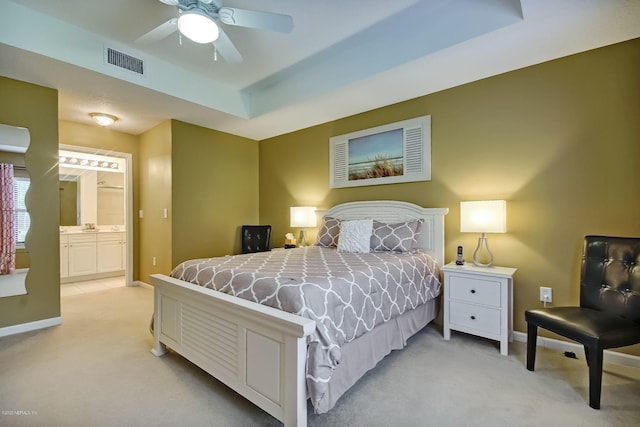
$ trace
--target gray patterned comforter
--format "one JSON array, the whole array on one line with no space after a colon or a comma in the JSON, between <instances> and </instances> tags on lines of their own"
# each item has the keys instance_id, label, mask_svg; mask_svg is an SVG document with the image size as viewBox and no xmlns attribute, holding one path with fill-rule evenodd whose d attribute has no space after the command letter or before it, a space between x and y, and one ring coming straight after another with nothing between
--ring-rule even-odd
<instances>
[{"instance_id":1,"label":"gray patterned comforter","mask_svg":"<svg viewBox=\"0 0 640 427\"><path fill-rule=\"evenodd\" d=\"M440 292L439 271L435 261L427 252L405 253L342 253L333 248L311 246L302 248L187 261L177 266L171 273L172 277L296 314L316 321L316 331L308 338L307 387L316 413L323 413L331 409L323 398L333 371L340 361L342 345L355 339L375 327L438 296Z\"/></svg>"}]
</instances>

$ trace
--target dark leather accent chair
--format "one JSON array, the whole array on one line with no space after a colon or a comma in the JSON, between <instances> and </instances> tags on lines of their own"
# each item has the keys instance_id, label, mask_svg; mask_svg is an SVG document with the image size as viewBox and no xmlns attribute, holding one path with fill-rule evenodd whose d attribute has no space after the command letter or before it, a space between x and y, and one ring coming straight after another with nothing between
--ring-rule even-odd
<instances>
[{"instance_id":1,"label":"dark leather accent chair","mask_svg":"<svg viewBox=\"0 0 640 427\"><path fill-rule=\"evenodd\" d=\"M527 370L534 371L536 351L537 328L540 327L580 343L584 346L586 360L589 367L589 406L595 409L600 409L603 357L603 350L640 343L640 238L632 238L597 236L585 236L580 281L580 307L555 307L527 310L524 315L528 325L527 348Z\"/></svg>"},{"instance_id":2,"label":"dark leather accent chair","mask_svg":"<svg viewBox=\"0 0 640 427\"><path fill-rule=\"evenodd\" d=\"M270 249L270 243L271 225L244 225L242 228L242 254L269 251Z\"/></svg>"}]
</instances>

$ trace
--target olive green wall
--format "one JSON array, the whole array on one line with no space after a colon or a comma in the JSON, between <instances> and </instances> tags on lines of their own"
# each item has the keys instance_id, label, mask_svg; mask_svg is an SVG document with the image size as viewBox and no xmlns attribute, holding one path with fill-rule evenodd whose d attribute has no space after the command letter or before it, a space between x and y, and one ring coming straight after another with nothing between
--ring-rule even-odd
<instances>
[{"instance_id":1,"label":"olive green wall","mask_svg":"<svg viewBox=\"0 0 640 427\"><path fill-rule=\"evenodd\" d=\"M132 280L139 280L139 226L138 215L140 190L139 185L139 172L140 168L139 155L140 136L119 132L112 129L60 120L59 125L59 144L90 148L107 152L115 152L131 154L132 166L133 221L132 225L133 241L127 244L133 244L133 257Z\"/></svg>"},{"instance_id":2,"label":"olive green wall","mask_svg":"<svg viewBox=\"0 0 640 427\"><path fill-rule=\"evenodd\" d=\"M58 214L58 182L57 161L58 139L58 94L55 90L6 78L0 76L0 123L28 128L30 132L30 146L25 156L25 163L30 175L31 184L27 197L27 203L31 218L31 224L26 244L31 262L31 266L26 279L27 295L0 298L0 327L4 327L59 317L60 313L60 290Z\"/></svg>"},{"instance_id":3,"label":"olive green wall","mask_svg":"<svg viewBox=\"0 0 640 427\"><path fill-rule=\"evenodd\" d=\"M553 287L553 305L577 304L579 300L578 278L583 236L589 234L640 236L638 184L640 180L640 142L640 38L631 41L571 56L486 79L433 94L260 142L260 219L273 225L273 246L283 245L283 233L288 232L289 206L307 204L325 208L347 201L379 199L402 200L430 207L447 207L451 210L445 220L447 261L454 260L457 246L462 244L468 261L477 242L477 235L459 232L459 202L463 200L504 199L508 201L508 233L488 235L496 264L516 267L514 321L516 330L525 332L524 309L542 306L538 299L540 286ZM425 182L338 189L329 189L329 137L414 117L432 115L432 181Z\"/></svg>"},{"instance_id":4,"label":"olive green wall","mask_svg":"<svg viewBox=\"0 0 640 427\"><path fill-rule=\"evenodd\" d=\"M172 125L171 165L172 169L172 266L188 259L241 253L240 236L240 229L243 224L257 224L259 216L258 200L258 143L253 140L173 120Z\"/></svg>"},{"instance_id":5,"label":"olive green wall","mask_svg":"<svg viewBox=\"0 0 640 427\"><path fill-rule=\"evenodd\" d=\"M139 245L140 253L140 281L150 284L149 274L157 273L167 274L172 270L171 251L172 238L171 231L171 220L172 216L171 197L172 192L171 181L171 145L171 121L167 121L140 135L140 208L143 212L143 218L139 219L140 223L140 241ZM168 218L164 218L163 211L166 207L168 214ZM154 256L157 264L153 265Z\"/></svg>"}]
</instances>

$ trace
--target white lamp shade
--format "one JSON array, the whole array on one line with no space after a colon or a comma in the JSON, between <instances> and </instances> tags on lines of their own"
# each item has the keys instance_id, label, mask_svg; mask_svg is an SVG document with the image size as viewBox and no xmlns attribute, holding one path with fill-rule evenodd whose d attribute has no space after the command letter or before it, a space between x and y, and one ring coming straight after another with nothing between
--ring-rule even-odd
<instances>
[{"instance_id":1,"label":"white lamp shade","mask_svg":"<svg viewBox=\"0 0 640 427\"><path fill-rule=\"evenodd\" d=\"M194 10L182 13L178 19L178 27L180 32L185 36L195 42L203 44L215 41L219 35L219 29L216 23L209 17L197 10Z\"/></svg>"},{"instance_id":2,"label":"white lamp shade","mask_svg":"<svg viewBox=\"0 0 640 427\"><path fill-rule=\"evenodd\" d=\"M460 202L460 232L466 232L495 233L506 233L506 201L502 200L491 200L489 201L466 201Z\"/></svg>"},{"instance_id":3,"label":"white lamp shade","mask_svg":"<svg viewBox=\"0 0 640 427\"><path fill-rule=\"evenodd\" d=\"M316 207L310 206L303 206L299 207L290 207L290 227L316 227Z\"/></svg>"}]
</instances>

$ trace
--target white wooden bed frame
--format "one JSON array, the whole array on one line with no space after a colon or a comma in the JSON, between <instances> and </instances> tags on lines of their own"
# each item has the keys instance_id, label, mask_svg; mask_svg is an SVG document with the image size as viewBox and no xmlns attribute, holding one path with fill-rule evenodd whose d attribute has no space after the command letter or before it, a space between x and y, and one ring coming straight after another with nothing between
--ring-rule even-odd
<instances>
[{"instance_id":1,"label":"white wooden bed frame","mask_svg":"<svg viewBox=\"0 0 640 427\"><path fill-rule=\"evenodd\" d=\"M307 401L305 372L306 360L306 337L315 330L315 321L159 274L155 274L150 276L154 287L154 346L151 351L155 356L162 356L170 348L207 372L288 426L307 426ZM352 219L373 218L379 221L391 223L414 219L424 219L418 243L420 247L431 250L440 264L444 265L444 217L448 212L448 208L423 208L410 203L395 201L368 201L345 203L317 213L320 218L325 215L345 220Z\"/></svg>"}]
</instances>

